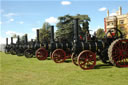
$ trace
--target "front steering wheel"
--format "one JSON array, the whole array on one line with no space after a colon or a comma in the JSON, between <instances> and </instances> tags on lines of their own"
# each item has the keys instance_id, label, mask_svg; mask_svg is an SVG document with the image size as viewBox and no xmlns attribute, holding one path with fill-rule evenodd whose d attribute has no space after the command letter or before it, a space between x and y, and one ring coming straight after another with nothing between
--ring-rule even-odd
<instances>
[{"instance_id":1,"label":"front steering wheel","mask_svg":"<svg viewBox=\"0 0 128 85\"><path fill-rule=\"evenodd\" d=\"M123 38L123 34L122 33L119 29L115 28L111 28L110 31L109 29L105 36L107 38Z\"/></svg>"}]
</instances>

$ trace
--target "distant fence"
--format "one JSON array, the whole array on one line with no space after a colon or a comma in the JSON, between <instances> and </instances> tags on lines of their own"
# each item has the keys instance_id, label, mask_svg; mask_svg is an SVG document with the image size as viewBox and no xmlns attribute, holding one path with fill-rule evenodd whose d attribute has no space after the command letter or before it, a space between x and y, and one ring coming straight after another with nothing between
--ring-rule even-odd
<instances>
[{"instance_id":1,"label":"distant fence","mask_svg":"<svg viewBox=\"0 0 128 85\"><path fill-rule=\"evenodd\" d=\"M3 44L0 44L0 51L3 52L5 51L5 46L7 45Z\"/></svg>"}]
</instances>

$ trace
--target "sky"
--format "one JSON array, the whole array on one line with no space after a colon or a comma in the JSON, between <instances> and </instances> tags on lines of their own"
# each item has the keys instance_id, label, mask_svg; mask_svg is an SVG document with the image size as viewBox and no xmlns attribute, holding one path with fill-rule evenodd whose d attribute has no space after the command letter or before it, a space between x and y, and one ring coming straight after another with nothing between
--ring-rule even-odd
<instances>
[{"instance_id":1,"label":"sky","mask_svg":"<svg viewBox=\"0 0 128 85\"><path fill-rule=\"evenodd\" d=\"M59 16L63 16L67 14L74 15L78 14L87 15L91 18L91 21L89 23L89 29L93 31L90 32L93 32L97 30L99 28L104 28L104 19L107 15L107 11L109 8L110 16L115 15L115 13L119 8L120 5L122 8L122 13L124 14L128 13L128 1L126 0L0 0L0 43L5 43L6 37L10 38L13 34L16 34L21 36L27 33L28 35L29 40L36 37L36 29L37 29L41 28L44 22L49 22L50 24L55 26L58 21L57 19ZM57 30L56 26L55 29L56 30ZM9 41L10 43L10 40Z\"/></svg>"}]
</instances>

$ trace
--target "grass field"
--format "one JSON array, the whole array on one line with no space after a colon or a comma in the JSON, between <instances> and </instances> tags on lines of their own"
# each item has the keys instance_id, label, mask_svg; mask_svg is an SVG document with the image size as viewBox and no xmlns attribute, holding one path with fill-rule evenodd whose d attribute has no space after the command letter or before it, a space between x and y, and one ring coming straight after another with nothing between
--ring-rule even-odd
<instances>
[{"instance_id":1,"label":"grass field","mask_svg":"<svg viewBox=\"0 0 128 85\"><path fill-rule=\"evenodd\" d=\"M128 68L118 68L113 66L109 66L104 64L99 61L98 61L96 66L95 69L91 70L87 70L85 71L78 67L72 64L72 62L67 62L59 64L54 63L52 60L50 60L40 61L35 58L28 59L23 56L17 57L19 56L7 54L1 53L0 54L0 79L1 83L0 85L128 85Z\"/></svg>"}]
</instances>

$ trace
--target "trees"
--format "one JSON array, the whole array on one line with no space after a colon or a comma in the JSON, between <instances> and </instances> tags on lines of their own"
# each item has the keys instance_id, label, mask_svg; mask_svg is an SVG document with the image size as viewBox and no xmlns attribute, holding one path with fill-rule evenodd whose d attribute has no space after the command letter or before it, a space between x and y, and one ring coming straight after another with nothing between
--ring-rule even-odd
<instances>
[{"instance_id":1,"label":"trees","mask_svg":"<svg viewBox=\"0 0 128 85\"><path fill-rule=\"evenodd\" d=\"M96 37L102 39L100 38L104 38L105 34L104 29L100 28L96 31Z\"/></svg>"},{"instance_id":2,"label":"trees","mask_svg":"<svg viewBox=\"0 0 128 85\"><path fill-rule=\"evenodd\" d=\"M88 25L89 25L88 21L90 21L90 17L89 19L88 15L82 15L78 14L75 16L67 15L59 17L59 19L58 17L59 21L56 26L57 26L58 30L57 28L56 35L56 37L60 39L68 39L69 41L73 39L73 20L77 18L79 19L79 26L80 30L79 31L81 35L85 35L86 31L90 30L89 29Z\"/></svg>"},{"instance_id":3,"label":"trees","mask_svg":"<svg viewBox=\"0 0 128 85\"><path fill-rule=\"evenodd\" d=\"M43 28L40 28L39 38L40 42L50 42L50 27L51 25L49 23L45 22L42 27Z\"/></svg>"}]
</instances>

